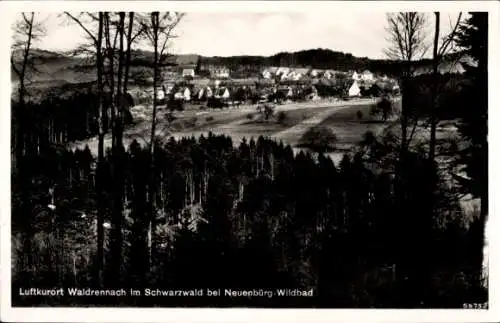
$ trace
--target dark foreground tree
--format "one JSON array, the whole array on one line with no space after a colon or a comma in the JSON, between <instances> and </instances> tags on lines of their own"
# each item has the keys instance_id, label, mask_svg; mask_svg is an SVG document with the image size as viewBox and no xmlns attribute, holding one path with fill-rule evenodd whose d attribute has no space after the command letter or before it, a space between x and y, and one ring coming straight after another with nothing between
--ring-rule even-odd
<instances>
[{"instance_id":1,"label":"dark foreground tree","mask_svg":"<svg viewBox=\"0 0 500 323\"><path fill-rule=\"evenodd\" d=\"M462 115L459 131L468 142L466 148L459 152L461 156L459 163L465 165L465 171L468 178L458 177L466 191L481 199L480 217L476 223L477 229L476 246L482 250L484 242L484 231L488 215L488 143L487 139L488 129L488 12L472 12L470 17L459 28L457 39L458 45L465 49L466 53L476 61L467 67L467 72L472 81L464 88L461 111ZM476 266L481 266L483 260L481 255L477 260Z\"/></svg>"}]
</instances>

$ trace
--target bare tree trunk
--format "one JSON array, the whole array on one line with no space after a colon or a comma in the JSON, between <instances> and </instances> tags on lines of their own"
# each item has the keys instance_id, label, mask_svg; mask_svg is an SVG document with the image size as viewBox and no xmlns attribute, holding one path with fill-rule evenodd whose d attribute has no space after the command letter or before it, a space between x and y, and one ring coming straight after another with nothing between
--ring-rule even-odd
<instances>
[{"instance_id":1,"label":"bare tree trunk","mask_svg":"<svg viewBox=\"0 0 500 323\"><path fill-rule=\"evenodd\" d=\"M155 175L155 160L154 156L155 152L155 141L157 98L157 90L158 64L158 43L159 21L159 13L154 11L151 15L151 19L153 38L154 53L153 74L153 106L152 119L150 143L150 170L149 193L149 212L148 237L149 270L152 271L153 242L154 238L153 236L155 217L154 213L155 207Z\"/></svg>"},{"instance_id":2,"label":"bare tree trunk","mask_svg":"<svg viewBox=\"0 0 500 323\"><path fill-rule=\"evenodd\" d=\"M128 24L127 39L126 37L127 43L126 60L124 77L123 92L125 94L126 94L128 90L129 74L131 58L132 33L134 22L134 12L129 12L129 19Z\"/></svg>"},{"instance_id":3,"label":"bare tree trunk","mask_svg":"<svg viewBox=\"0 0 500 323\"><path fill-rule=\"evenodd\" d=\"M97 211L97 282L98 286L103 286L104 255L104 230L103 226L104 222L104 207L103 184L104 151L104 123L105 107L103 103L103 82L102 78L103 74L103 66L102 47L103 35L104 15L101 11L99 14L99 27L96 46L97 66L97 95L99 114L98 123L99 123L98 146L98 158L96 174Z\"/></svg>"},{"instance_id":4,"label":"bare tree trunk","mask_svg":"<svg viewBox=\"0 0 500 323\"><path fill-rule=\"evenodd\" d=\"M430 117L431 128L429 148L429 160L433 162L435 158L436 142L437 113L437 100L438 74L439 58L438 47L439 43L440 21L440 13L435 11L435 33L434 37L433 60L433 78L431 102L432 102L431 113Z\"/></svg>"},{"instance_id":5,"label":"bare tree trunk","mask_svg":"<svg viewBox=\"0 0 500 323\"><path fill-rule=\"evenodd\" d=\"M13 63L14 69L18 75L20 84L18 89L19 99L19 104L16 115L17 122L16 155L16 166L20 167L19 166L25 150L27 147L25 140L25 130L24 124L26 119L25 110L25 98L26 90L25 86L26 76L26 71L28 63L30 51L32 43L33 30L34 16L34 12L31 12L30 18L25 19L25 23L28 30L26 34L27 38L23 53L22 65L20 71L15 68L14 61Z\"/></svg>"},{"instance_id":6,"label":"bare tree trunk","mask_svg":"<svg viewBox=\"0 0 500 323\"><path fill-rule=\"evenodd\" d=\"M105 23L104 25L105 31L104 31L106 43L106 56L108 60L108 65L106 73L109 89L109 96L107 104L109 109L111 113L111 120L110 124L112 131L111 130L112 140L112 151L116 144L116 134L114 130L115 126L115 109L114 105L115 90L114 67L115 49L114 44L111 43L111 32L110 28L111 22L109 12L105 12Z\"/></svg>"},{"instance_id":7,"label":"bare tree trunk","mask_svg":"<svg viewBox=\"0 0 500 323\"><path fill-rule=\"evenodd\" d=\"M29 143L26 139L26 131L27 127L25 125L26 119L25 97L26 91L25 86L26 70L32 41L32 37L34 16L34 12L31 12L31 16L27 19L25 19L25 23L28 30L27 35L27 40L24 48L22 64L20 72L16 67L13 59L13 66L19 78L20 83L18 92L19 96L19 105L16 114L17 123L16 146L16 156L17 182L18 186L17 189L21 194L22 201L21 208L21 214L27 217L23 222L23 229L24 233L23 244L23 254L27 255L21 266L24 269L29 268L33 262L32 244L33 230L30 215L32 207L28 188L31 180L29 172L29 168L23 158L25 154L25 150L29 150ZM30 119L28 115L28 120Z\"/></svg>"},{"instance_id":8,"label":"bare tree trunk","mask_svg":"<svg viewBox=\"0 0 500 323\"><path fill-rule=\"evenodd\" d=\"M123 150L122 133L123 132L122 125L122 89L123 61L124 58L123 51L124 25L125 15L124 11L119 13L120 18L118 28L120 43L119 61L118 63L116 95L115 94L113 108L115 111L115 119L113 123L114 126L112 130L114 134L115 140L113 147L113 165L114 177L113 181L114 189L114 196L112 242L112 265L111 276L115 284L118 284L121 276L120 270L122 261L122 241L123 195L123 175L122 154ZM112 77L115 77L113 72Z\"/></svg>"}]
</instances>

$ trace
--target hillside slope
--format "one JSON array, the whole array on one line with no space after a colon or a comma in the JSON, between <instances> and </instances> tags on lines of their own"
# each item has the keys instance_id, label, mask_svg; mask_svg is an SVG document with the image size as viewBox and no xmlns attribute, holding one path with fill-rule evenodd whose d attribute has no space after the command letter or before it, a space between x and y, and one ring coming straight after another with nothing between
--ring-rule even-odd
<instances>
[{"instance_id":1,"label":"hillside slope","mask_svg":"<svg viewBox=\"0 0 500 323\"><path fill-rule=\"evenodd\" d=\"M231 69L232 73L245 72L245 74L259 74L263 68L271 66L298 67L307 67L323 69L331 69L343 71L356 70L360 71L367 69L375 73L386 74L392 76L398 75L401 68L401 62L390 60L378 60L365 57L356 57L351 54L324 49L311 49L291 53L284 52L269 56L240 56L218 57L206 57L195 54L179 55L170 55L164 59L163 65L178 66L195 65L202 68L212 65L225 66ZM31 51L32 66L36 66L37 72L30 71L32 82L47 82L62 81L70 83L90 82L96 79L94 67L89 59L71 56L65 54L37 49ZM131 72L135 70L148 70L152 69L153 53L148 51L140 50L132 51ZM415 67L427 70L431 64L431 60L422 60L414 63ZM447 63L455 60L461 55L459 54L448 55L445 60ZM15 82L17 77L11 68L11 79ZM20 60L20 54L15 53L15 59Z\"/></svg>"}]
</instances>

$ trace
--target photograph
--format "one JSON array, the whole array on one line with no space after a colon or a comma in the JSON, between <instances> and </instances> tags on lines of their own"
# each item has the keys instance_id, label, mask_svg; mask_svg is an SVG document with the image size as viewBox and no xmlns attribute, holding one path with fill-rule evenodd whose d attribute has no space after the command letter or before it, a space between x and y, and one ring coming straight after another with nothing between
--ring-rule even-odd
<instances>
[{"instance_id":1,"label":"photograph","mask_svg":"<svg viewBox=\"0 0 500 323\"><path fill-rule=\"evenodd\" d=\"M176 7L163 2L150 10L137 2L125 7L50 7L51 12L25 6L10 18L9 64L10 92L10 122L10 163L9 205L3 206L9 220L9 261L10 305L14 308L209 308L284 309L427 309L489 310L488 118L489 92L489 30L493 12L425 6L416 11L378 10L309 10L277 9L245 10L240 8L206 11L196 6Z\"/></svg>"}]
</instances>

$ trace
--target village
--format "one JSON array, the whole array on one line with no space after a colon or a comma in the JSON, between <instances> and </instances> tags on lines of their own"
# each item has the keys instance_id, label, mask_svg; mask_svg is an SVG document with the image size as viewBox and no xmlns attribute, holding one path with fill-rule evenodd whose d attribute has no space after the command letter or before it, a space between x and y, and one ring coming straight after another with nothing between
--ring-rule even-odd
<instances>
[{"instance_id":1,"label":"village","mask_svg":"<svg viewBox=\"0 0 500 323\"><path fill-rule=\"evenodd\" d=\"M376 75L368 70L343 72L329 69L320 69L297 67L271 67L263 68L259 74L253 74L247 73L244 78L239 75L233 77L230 68L223 66L203 66L197 70L196 64L182 66L164 67L157 88L157 99L159 103L176 102L175 107L180 107L179 102L183 103L181 110L191 106L205 107L202 103L206 103L207 107L224 107L243 104L250 102L254 104L268 102L277 103L305 101L316 101L320 99L331 99L335 98L347 100L352 98L371 97L379 97L384 94L394 96L399 95L399 86L397 80L386 75ZM132 96L143 97L152 97L153 88L149 88L145 91L137 92ZM148 83L153 81L151 76Z\"/></svg>"}]
</instances>

